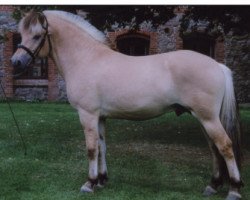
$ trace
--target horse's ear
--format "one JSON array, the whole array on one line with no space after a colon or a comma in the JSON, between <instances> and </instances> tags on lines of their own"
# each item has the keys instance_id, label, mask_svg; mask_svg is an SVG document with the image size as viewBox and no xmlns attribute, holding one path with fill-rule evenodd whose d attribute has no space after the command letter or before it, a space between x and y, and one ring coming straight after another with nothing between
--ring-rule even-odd
<instances>
[{"instance_id":1,"label":"horse's ear","mask_svg":"<svg viewBox=\"0 0 250 200\"><path fill-rule=\"evenodd\" d=\"M47 25L46 23L48 22L45 20L45 18L44 14L39 12L38 14L37 12L38 16L38 20L40 24L44 27L48 26Z\"/></svg>"},{"instance_id":2,"label":"horse's ear","mask_svg":"<svg viewBox=\"0 0 250 200\"><path fill-rule=\"evenodd\" d=\"M26 16L30 15L30 14L35 12L34 9L31 9L31 10L27 12L28 11L25 11L21 10L21 15L22 17L26 17Z\"/></svg>"},{"instance_id":3,"label":"horse's ear","mask_svg":"<svg viewBox=\"0 0 250 200\"><path fill-rule=\"evenodd\" d=\"M32 10L27 12L27 10L23 10L21 9L19 10L21 18L23 18L27 16L32 12L34 11Z\"/></svg>"},{"instance_id":4,"label":"horse's ear","mask_svg":"<svg viewBox=\"0 0 250 200\"><path fill-rule=\"evenodd\" d=\"M25 12L22 10L20 10L20 14L21 18L25 17L27 14L27 12Z\"/></svg>"}]
</instances>

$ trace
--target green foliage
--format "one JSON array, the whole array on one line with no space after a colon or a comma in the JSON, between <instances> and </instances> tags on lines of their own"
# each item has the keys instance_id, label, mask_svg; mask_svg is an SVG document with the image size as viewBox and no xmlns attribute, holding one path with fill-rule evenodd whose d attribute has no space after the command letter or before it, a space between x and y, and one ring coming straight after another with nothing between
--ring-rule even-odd
<instances>
[{"instance_id":1,"label":"green foliage","mask_svg":"<svg viewBox=\"0 0 250 200\"><path fill-rule=\"evenodd\" d=\"M226 34L230 33L234 35L242 35L250 33L250 25L249 21L250 15L250 6L242 6L234 5L229 6L225 5L217 6L202 6L194 5L189 7L184 16L182 20L181 27L181 31L182 33L186 31L192 26L191 31L197 31L198 24L202 21L206 21L210 23L207 28L207 33L216 35L225 33Z\"/></svg>"},{"instance_id":2,"label":"green foliage","mask_svg":"<svg viewBox=\"0 0 250 200\"><path fill-rule=\"evenodd\" d=\"M165 24L167 21L175 16L174 11L175 6L154 6L150 5L136 6L137 5L131 6L126 5L122 6L87 6L82 9L89 13L87 16L93 24L95 24L98 28L112 30L111 25L117 22L120 26L124 27L128 24L133 20L134 24L133 29L138 29L140 24L145 21L151 22L154 27L157 27L162 24Z\"/></svg>"},{"instance_id":3,"label":"green foliage","mask_svg":"<svg viewBox=\"0 0 250 200\"><path fill-rule=\"evenodd\" d=\"M102 30L106 29L110 30L112 25L117 22L122 26L125 26L133 20L134 20L134 29L138 29L140 24L144 21L151 21L154 27L156 27L161 24L165 23L174 16L174 8L177 6L135 6L137 5L131 6L115 6L103 5L99 6L81 5L74 6L74 5L69 6L57 5L43 6L35 5L37 6L20 6L16 7L14 14L15 19L20 19L23 13L27 12L33 9L33 10L40 11L48 9L55 9L62 10L74 13L76 13L76 10L82 10L88 13L87 17L93 25Z\"/></svg>"},{"instance_id":4,"label":"green foliage","mask_svg":"<svg viewBox=\"0 0 250 200\"><path fill-rule=\"evenodd\" d=\"M175 16L174 11L177 6L170 6L162 5L158 6L154 5L97 5L73 5L69 6L57 5L34 5L30 6L16 6L16 9L13 15L15 19L19 20L23 13L30 11L32 9L39 11L50 9L54 10L55 9L76 13L76 10L82 10L88 13L87 17L93 25L102 30L106 29L111 30L113 24L118 23L119 25L124 27L133 21L133 29L138 29L140 24L145 21L150 21L154 27L164 24L170 19ZM249 21L250 15L250 6L228 6L224 5L218 6L202 6L195 5L191 6L188 6L184 16L181 21L181 36L191 27L191 31L193 32L197 31L198 25L201 21L207 21L208 25L206 31L209 35L217 36L224 33L230 33L236 35L243 35L250 32L250 25Z\"/></svg>"},{"instance_id":5,"label":"green foliage","mask_svg":"<svg viewBox=\"0 0 250 200\"><path fill-rule=\"evenodd\" d=\"M15 8L14 12L12 13L12 17L18 21L23 17L25 13L30 12L32 10L39 12L40 12L44 10L53 10L58 9L58 6L54 5L24 5L26 6L22 5L24 6L14 6Z\"/></svg>"},{"instance_id":6,"label":"green foliage","mask_svg":"<svg viewBox=\"0 0 250 200\"><path fill-rule=\"evenodd\" d=\"M107 200L111 199L118 200L128 200L132 199L139 200L165 199L170 200L203 200L201 193L210 179L211 167L211 159L207 145L198 122L187 113L177 118L173 113L169 113L159 118L142 122L134 122L122 120L107 120L107 158L110 182L102 189L97 189L94 194L79 194L80 187L87 178L88 166L83 132L76 112L67 104L31 103L21 103L13 102L12 105L28 147L28 154L24 157L21 143L6 103L1 102L0 108L0 199L39 200L94 200ZM243 198L250 199L250 162L249 158L250 150L248 145L242 172L245 186L242 190ZM244 139L246 143L250 142L249 132L250 128L250 110L243 108L241 112L243 129L247 134ZM228 187L224 187L215 197L209 198L213 200L224 200Z\"/></svg>"}]
</instances>

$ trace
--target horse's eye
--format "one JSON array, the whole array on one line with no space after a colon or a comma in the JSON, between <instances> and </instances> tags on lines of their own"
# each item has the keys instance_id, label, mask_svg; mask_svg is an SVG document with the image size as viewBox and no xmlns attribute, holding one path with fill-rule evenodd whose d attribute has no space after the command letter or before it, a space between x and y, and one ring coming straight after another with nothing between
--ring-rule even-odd
<instances>
[{"instance_id":1,"label":"horse's eye","mask_svg":"<svg viewBox=\"0 0 250 200\"><path fill-rule=\"evenodd\" d=\"M36 35L32 38L35 40L39 40L41 37L41 35Z\"/></svg>"}]
</instances>

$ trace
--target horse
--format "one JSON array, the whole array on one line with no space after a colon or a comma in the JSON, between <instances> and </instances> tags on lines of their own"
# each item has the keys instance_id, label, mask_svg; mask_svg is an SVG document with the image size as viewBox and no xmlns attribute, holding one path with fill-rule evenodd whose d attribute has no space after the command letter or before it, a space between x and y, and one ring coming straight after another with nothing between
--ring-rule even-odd
<instances>
[{"instance_id":1,"label":"horse","mask_svg":"<svg viewBox=\"0 0 250 200\"><path fill-rule=\"evenodd\" d=\"M96 186L103 187L108 180L106 159L105 122L107 118L112 118L132 120L144 120L154 118L172 110L179 114L187 111L197 118L205 131L205 135L212 153L213 164L211 181L205 188L203 195L210 196L215 194L226 180L230 185L226 200L237 200L241 198L240 189L243 185L240 174L241 156L241 135L237 105L235 97L232 73L230 69L224 65L205 55L189 50L182 50L147 56L128 56L113 50L109 46L105 35L86 20L76 15L62 11L51 11L47 10L42 12L31 11L21 19L18 28L22 38L21 43L11 59L12 65L17 68L26 69L35 57L51 57L57 66L65 81L68 101L77 111L84 130L88 160L88 178L81 188L81 192L93 192Z\"/></svg>"}]
</instances>

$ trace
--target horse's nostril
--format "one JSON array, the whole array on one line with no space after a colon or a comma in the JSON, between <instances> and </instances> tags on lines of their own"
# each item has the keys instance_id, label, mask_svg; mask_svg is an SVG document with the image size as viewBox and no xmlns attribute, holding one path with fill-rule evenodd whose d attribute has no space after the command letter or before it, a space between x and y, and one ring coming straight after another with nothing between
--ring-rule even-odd
<instances>
[{"instance_id":1,"label":"horse's nostril","mask_svg":"<svg viewBox=\"0 0 250 200\"><path fill-rule=\"evenodd\" d=\"M18 67L20 67L22 64L23 63L19 60L17 60L16 65Z\"/></svg>"},{"instance_id":2,"label":"horse's nostril","mask_svg":"<svg viewBox=\"0 0 250 200\"><path fill-rule=\"evenodd\" d=\"M11 60L12 64L12 66L16 67L20 67L22 64L21 60Z\"/></svg>"},{"instance_id":3,"label":"horse's nostril","mask_svg":"<svg viewBox=\"0 0 250 200\"><path fill-rule=\"evenodd\" d=\"M24 55L20 55L17 57L12 58L12 66L14 67L21 68L23 69L27 66L33 61L29 54L22 54Z\"/></svg>"}]
</instances>

